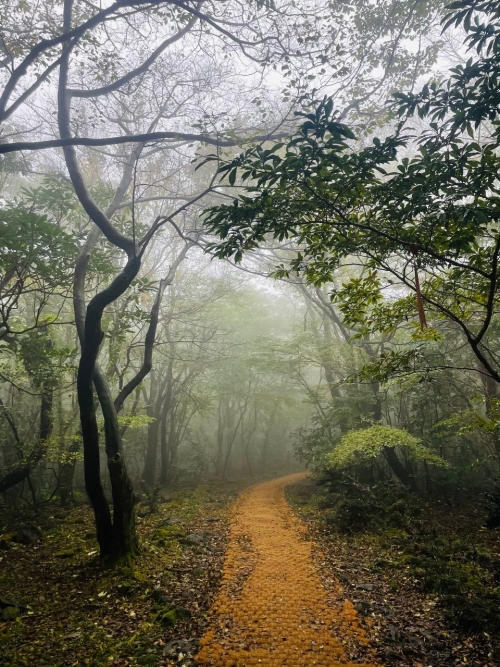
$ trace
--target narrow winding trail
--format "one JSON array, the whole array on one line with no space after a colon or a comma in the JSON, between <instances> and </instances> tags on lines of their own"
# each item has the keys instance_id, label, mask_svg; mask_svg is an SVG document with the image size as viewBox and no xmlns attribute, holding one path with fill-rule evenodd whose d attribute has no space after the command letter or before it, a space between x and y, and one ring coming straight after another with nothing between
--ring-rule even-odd
<instances>
[{"instance_id":1,"label":"narrow winding trail","mask_svg":"<svg viewBox=\"0 0 500 667\"><path fill-rule=\"evenodd\" d=\"M263 667L361 667L376 667L368 646L368 639L350 602L345 600L340 584L335 586L333 592L325 590L311 559L311 545L305 538L305 528L292 512L285 498L284 487L305 478L301 473L259 484L245 491L236 504L220 591L214 605L211 628L201 640L201 649L196 660L198 665L218 667L244 667L256 665ZM346 646L354 644L360 660L351 662Z\"/></svg>"}]
</instances>

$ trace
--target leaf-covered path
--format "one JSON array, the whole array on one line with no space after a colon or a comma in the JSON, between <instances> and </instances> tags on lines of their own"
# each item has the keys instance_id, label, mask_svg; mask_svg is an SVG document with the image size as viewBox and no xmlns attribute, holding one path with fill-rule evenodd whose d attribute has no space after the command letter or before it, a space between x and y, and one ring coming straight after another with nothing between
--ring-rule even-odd
<instances>
[{"instance_id":1,"label":"leaf-covered path","mask_svg":"<svg viewBox=\"0 0 500 667\"><path fill-rule=\"evenodd\" d=\"M326 592L311 561L311 545L306 539L305 528L289 507L284 494L285 487L303 478L305 474L295 474L256 485L243 493L235 507L220 593L214 605L211 628L202 640L197 660L198 665L220 667L246 667L254 664L263 667L309 667L315 665L325 667L356 666L370 667L374 665L366 634L351 603L345 599L340 584L331 592ZM353 644L355 654L360 657L354 663L351 658Z\"/></svg>"}]
</instances>

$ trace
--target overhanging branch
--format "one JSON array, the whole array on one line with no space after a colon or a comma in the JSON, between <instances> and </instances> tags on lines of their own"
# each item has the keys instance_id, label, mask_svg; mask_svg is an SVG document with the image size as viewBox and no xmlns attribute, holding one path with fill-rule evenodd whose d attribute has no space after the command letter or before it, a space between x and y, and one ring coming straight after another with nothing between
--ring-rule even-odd
<instances>
[{"instance_id":1,"label":"overhanging branch","mask_svg":"<svg viewBox=\"0 0 500 667\"><path fill-rule=\"evenodd\" d=\"M160 131L154 132L101 138L81 137L72 137L41 141L0 143L0 155L15 152L45 150L52 148L79 146L86 146L93 147L134 143L146 143L165 140L202 142L219 147L228 147L237 146L243 143L280 139L287 137L289 133L281 133L265 135L258 135L233 138L190 133Z\"/></svg>"}]
</instances>

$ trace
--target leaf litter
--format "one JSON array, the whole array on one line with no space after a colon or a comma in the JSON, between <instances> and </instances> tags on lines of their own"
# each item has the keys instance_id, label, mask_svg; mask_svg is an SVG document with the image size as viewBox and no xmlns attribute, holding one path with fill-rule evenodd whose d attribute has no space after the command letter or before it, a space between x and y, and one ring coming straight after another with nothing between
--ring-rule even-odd
<instances>
[{"instance_id":1,"label":"leaf litter","mask_svg":"<svg viewBox=\"0 0 500 667\"><path fill-rule=\"evenodd\" d=\"M0 597L14 600L22 612L15 619L0 623L0 666L5 667L99 667L108 666L119 667L185 665L192 664L198 641L206 626L206 614L211 605L219 583L226 542L227 507L242 486L216 484L174 492L160 504L159 513L151 514L139 503L137 525L142 548L133 566L108 567L99 560L91 509L85 504L64 512L55 504L44 506L36 519L42 532L42 538L32 545L15 544L0 524L3 549L0 553ZM203 535L200 544L182 544L182 539L192 534Z\"/></svg>"}]
</instances>

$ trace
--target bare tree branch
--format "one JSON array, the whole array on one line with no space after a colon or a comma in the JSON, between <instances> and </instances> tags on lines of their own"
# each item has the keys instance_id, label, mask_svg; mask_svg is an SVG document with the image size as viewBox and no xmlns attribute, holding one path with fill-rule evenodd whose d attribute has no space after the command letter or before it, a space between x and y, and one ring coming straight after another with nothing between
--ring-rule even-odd
<instances>
[{"instance_id":1,"label":"bare tree branch","mask_svg":"<svg viewBox=\"0 0 500 667\"><path fill-rule=\"evenodd\" d=\"M114 402L115 409L117 413L121 410L126 399L150 372L152 367L153 351L155 341L161 303L165 288L172 283L178 267L185 258L189 249L195 244L188 241L184 246L170 268L166 277L160 281L156 298L151 311L150 322L145 338L144 347L144 356L142 366L136 374L122 389L116 398Z\"/></svg>"},{"instance_id":2,"label":"bare tree branch","mask_svg":"<svg viewBox=\"0 0 500 667\"><path fill-rule=\"evenodd\" d=\"M81 89L68 89L68 94L73 97L82 98L92 98L108 94L118 89L146 71L150 67L166 48L176 42L188 33L199 19L194 15L186 25L186 26L173 36L167 39L138 67L130 71L125 75L113 82L105 86L99 88L87 90Z\"/></svg>"},{"instance_id":3,"label":"bare tree branch","mask_svg":"<svg viewBox=\"0 0 500 667\"><path fill-rule=\"evenodd\" d=\"M261 142L269 140L281 139L287 137L290 133L285 133L250 135L233 138L201 134L166 131L160 131L141 134L134 134L111 137L96 138L90 137L73 137L69 136L58 139L41 141L0 143L0 154L24 151L34 151L65 147L84 146L98 146L117 145L129 143L147 143L157 141L168 140L193 142L197 141L219 147L231 147L250 142Z\"/></svg>"}]
</instances>

